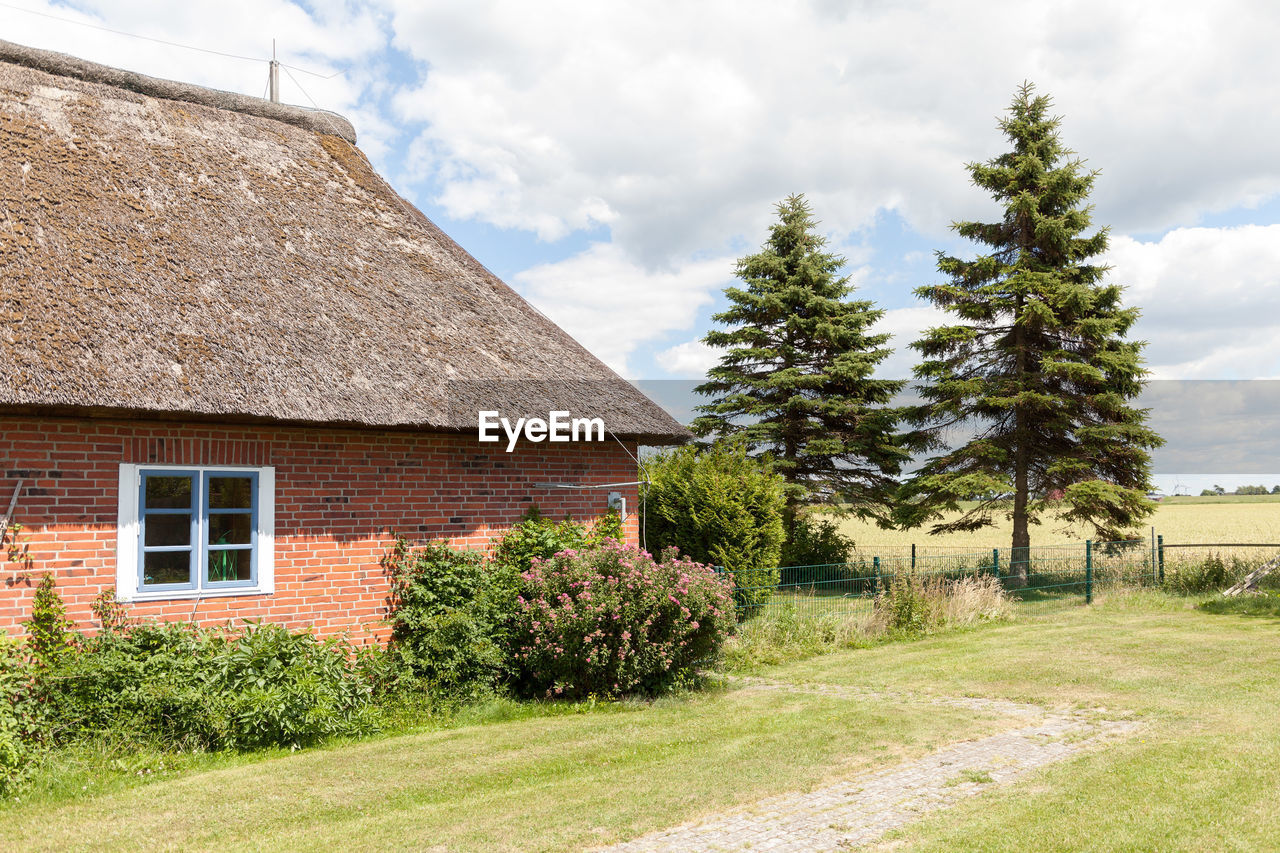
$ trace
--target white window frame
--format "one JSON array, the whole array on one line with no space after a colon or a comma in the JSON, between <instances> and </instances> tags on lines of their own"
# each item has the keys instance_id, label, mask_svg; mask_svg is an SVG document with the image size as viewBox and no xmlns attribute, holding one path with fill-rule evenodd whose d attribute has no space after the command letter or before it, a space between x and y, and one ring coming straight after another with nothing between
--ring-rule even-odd
<instances>
[{"instance_id":1,"label":"white window frame","mask_svg":"<svg viewBox=\"0 0 1280 853\"><path fill-rule=\"evenodd\" d=\"M119 470L116 593L118 600L134 602L270 595L274 593L274 539L275 467L223 465L140 464L122 463ZM258 486L256 580L255 585L226 588L139 590L140 506L141 474L149 471L235 472L257 473Z\"/></svg>"}]
</instances>

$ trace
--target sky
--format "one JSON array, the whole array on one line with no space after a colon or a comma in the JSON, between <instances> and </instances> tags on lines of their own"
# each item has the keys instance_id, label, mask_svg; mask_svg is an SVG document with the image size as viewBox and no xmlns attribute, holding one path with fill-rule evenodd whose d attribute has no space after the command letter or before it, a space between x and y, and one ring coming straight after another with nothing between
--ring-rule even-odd
<instances>
[{"instance_id":1,"label":"sky","mask_svg":"<svg viewBox=\"0 0 1280 853\"><path fill-rule=\"evenodd\" d=\"M802 2L612 2L229 0L187 2L0 0L0 37L154 75L263 96L273 41L283 63L282 100L339 111L354 123L361 147L390 183L499 276L616 370L631 379L697 378L716 358L701 342L733 279L734 259L760 247L781 198L804 192L858 291L882 307L895 350L881 373L905 378L915 361L907 345L941 315L912 296L914 287L939 281L933 253L974 253L948 229L951 221L999 216L992 200L970 185L964 166L1007 150L995 123L1024 80L1053 97L1064 141L1100 173L1093 194L1095 224L1110 227L1110 276L1143 313L1136 329L1154 379L1280 379L1280 116L1273 89L1280 76L1280 6L1263 2Z\"/></svg>"}]
</instances>

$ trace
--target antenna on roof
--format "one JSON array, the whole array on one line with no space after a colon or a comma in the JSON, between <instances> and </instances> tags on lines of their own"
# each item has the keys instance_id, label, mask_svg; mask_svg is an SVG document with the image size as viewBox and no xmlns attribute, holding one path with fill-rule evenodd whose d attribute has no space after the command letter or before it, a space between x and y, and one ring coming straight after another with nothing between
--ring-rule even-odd
<instances>
[{"instance_id":1,"label":"antenna on roof","mask_svg":"<svg viewBox=\"0 0 1280 853\"><path fill-rule=\"evenodd\" d=\"M276 42L273 37L273 54L269 66L269 100L273 103L279 103L279 78L280 64L276 56Z\"/></svg>"}]
</instances>

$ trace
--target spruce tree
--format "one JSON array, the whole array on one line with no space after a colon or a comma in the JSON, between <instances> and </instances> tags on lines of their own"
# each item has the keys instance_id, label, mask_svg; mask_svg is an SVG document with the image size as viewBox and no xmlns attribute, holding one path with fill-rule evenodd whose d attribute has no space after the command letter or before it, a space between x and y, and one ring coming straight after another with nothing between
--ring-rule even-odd
<instances>
[{"instance_id":1,"label":"spruce tree","mask_svg":"<svg viewBox=\"0 0 1280 853\"><path fill-rule=\"evenodd\" d=\"M745 286L726 289L730 307L712 318L727 329L709 331L703 342L726 351L697 392L712 398L692 425L698 436L741 437L753 453L766 453L787 482L785 520L789 540L793 534L800 505L829 496L842 502L842 508L862 516L884 516L901 466L908 457L895 433L899 415L887 405L905 383L871 377L878 364L889 355L888 336L870 330L883 313L867 300L850 300L850 277L838 275L846 259L824 251L826 240L818 234L810 206L802 195L792 195L776 207L779 217L761 251L739 259L735 273Z\"/></svg>"},{"instance_id":2,"label":"spruce tree","mask_svg":"<svg viewBox=\"0 0 1280 853\"><path fill-rule=\"evenodd\" d=\"M950 281L917 289L916 294L953 315L960 322L927 330L914 346L924 357L915 370L923 403L910 414L938 455L928 460L901 490L895 518L909 527L941 518L945 511L959 515L933 525L932 533L978 529L993 523L998 512L1012 518L1013 576L1025 579L1030 552L1030 526L1051 508L1062 521L1085 523L1100 540L1117 540L1155 509L1149 499L1150 450L1163 442L1146 424L1146 411L1131 404L1144 385L1143 343L1125 338L1140 312L1122 304L1122 287L1104 281L1108 268L1095 261L1107 248L1107 228L1090 232L1092 207L1086 203L1097 176L1059 140L1060 117L1050 115L1051 100L1024 83L999 126L1014 149L986 163L967 164L971 179L1004 207L1003 219L995 223L959 222L951 226L959 234L984 246L985 252L968 261L938 253L938 269ZM974 432L960 447L946 449L945 430L962 425ZM976 498L978 503L961 511L960 502Z\"/></svg>"}]
</instances>

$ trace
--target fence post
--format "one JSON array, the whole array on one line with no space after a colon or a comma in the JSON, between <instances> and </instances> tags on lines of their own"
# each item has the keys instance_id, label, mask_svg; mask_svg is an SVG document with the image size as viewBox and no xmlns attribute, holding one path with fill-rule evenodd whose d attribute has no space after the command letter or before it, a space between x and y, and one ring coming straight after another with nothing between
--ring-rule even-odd
<instances>
[{"instance_id":1,"label":"fence post","mask_svg":"<svg viewBox=\"0 0 1280 853\"><path fill-rule=\"evenodd\" d=\"M1150 565L1152 573L1153 584L1158 584L1158 572L1156 551L1155 530L1152 526L1150 540Z\"/></svg>"},{"instance_id":2,"label":"fence post","mask_svg":"<svg viewBox=\"0 0 1280 853\"><path fill-rule=\"evenodd\" d=\"M1001 575L999 553L999 549L994 547L992 553L993 561L993 565L996 579L1000 579Z\"/></svg>"},{"instance_id":3,"label":"fence post","mask_svg":"<svg viewBox=\"0 0 1280 853\"><path fill-rule=\"evenodd\" d=\"M916 544L912 542L911 547L911 570L914 572L916 568Z\"/></svg>"},{"instance_id":4,"label":"fence post","mask_svg":"<svg viewBox=\"0 0 1280 853\"><path fill-rule=\"evenodd\" d=\"M1165 580L1165 554L1162 534L1157 536L1158 560L1158 573L1160 585L1163 585Z\"/></svg>"},{"instance_id":5,"label":"fence post","mask_svg":"<svg viewBox=\"0 0 1280 853\"><path fill-rule=\"evenodd\" d=\"M871 593L873 597L877 595L878 591L880 572L880 556L873 556L873 565L871 581Z\"/></svg>"},{"instance_id":6,"label":"fence post","mask_svg":"<svg viewBox=\"0 0 1280 853\"><path fill-rule=\"evenodd\" d=\"M1086 568L1085 591L1086 604L1091 604L1093 599L1093 569L1092 548L1093 544L1092 540L1086 540Z\"/></svg>"}]
</instances>

